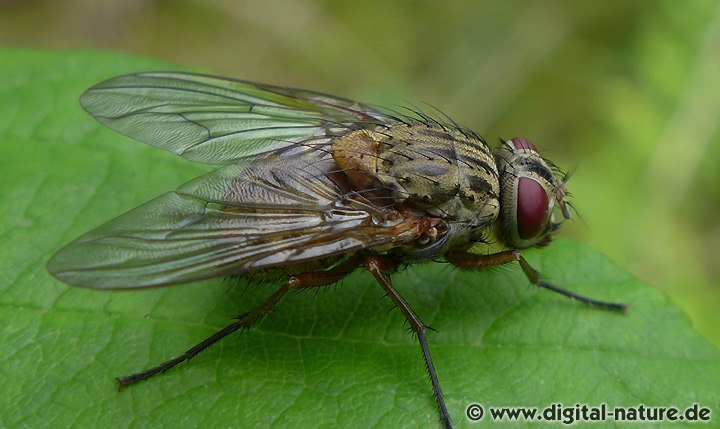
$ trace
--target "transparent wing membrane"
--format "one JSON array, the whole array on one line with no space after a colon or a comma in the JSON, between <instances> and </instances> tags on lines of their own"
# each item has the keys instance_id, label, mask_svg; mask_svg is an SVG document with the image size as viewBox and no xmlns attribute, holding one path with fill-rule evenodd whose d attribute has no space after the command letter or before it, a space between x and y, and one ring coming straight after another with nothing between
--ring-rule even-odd
<instances>
[{"instance_id":1,"label":"transparent wing membrane","mask_svg":"<svg viewBox=\"0 0 720 429\"><path fill-rule=\"evenodd\" d=\"M352 193L325 174L333 165L331 157L322 151L296 149L294 155L274 155L270 158L226 166L190 182L175 191L161 196L82 236L59 251L48 264L49 270L61 280L78 286L105 289L130 289L174 284L309 261L380 245L415 240L413 225L402 218L388 219L362 196Z\"/></svg>"},{"instance_id":2,"label":"transparent wing membrane","mask_svg":"<svg viewBox=\"0 0 720 429\"><path fill-rule=\"evenodd\" d=\"M318 93L197 74L173 72L150 72L115 77L90 88L80 97L82 106L102 123L131 137L195 161L223 166L149 202L85 234L60 250L48 263L49 270L62 281L79 286L106 289L126 289L168 285L295 264L392 243L410 242L417 237L417 224L391 210L378 207L361 195L349 190L331 155L332 139L351 130L388 124L396 119L356 102Z\"/></svg>"},{"instance_id":3,"label":"transparent wing membrane","mask_svg":"<svg viewBox=\"0 0 720 429\"><path fill-rule=\"evenodd\" d=\"M350 127L372 126L388 119L385 115L365 105L348 100L317 93L204 75L178 72L149 72L114 77L87 90L81 97L81 105L103 124L129 137L175 153L194 161L211 164L224 164L305 141L342 134Z\"/></svg>"}]
</instances>

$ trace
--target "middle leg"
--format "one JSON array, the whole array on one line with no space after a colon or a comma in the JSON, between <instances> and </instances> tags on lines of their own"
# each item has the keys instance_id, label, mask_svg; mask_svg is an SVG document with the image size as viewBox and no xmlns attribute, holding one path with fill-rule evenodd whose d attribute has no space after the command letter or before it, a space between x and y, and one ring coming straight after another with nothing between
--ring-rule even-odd
<instances>
[{"instance_id":1,"label":"middle leg","mask_svg":"<svg viewBox=\"0 0 720 429\"><path fill-rule=\"evenodd\" d=\"M436 400L440 416L441 422L445 428L452 428L449 414L446 406L444 400L437 375L428 346L426 335L426 326L400 294L393 286L387 273L393 271L396 267L394 263L386 258L376 255L368 258L366 265L367 269L372 273L380 285L401 311L410 325L412 331L416 334L422 350L423 355L430 378L433 390L433 395Z\"/></svg>"}]
</instances>

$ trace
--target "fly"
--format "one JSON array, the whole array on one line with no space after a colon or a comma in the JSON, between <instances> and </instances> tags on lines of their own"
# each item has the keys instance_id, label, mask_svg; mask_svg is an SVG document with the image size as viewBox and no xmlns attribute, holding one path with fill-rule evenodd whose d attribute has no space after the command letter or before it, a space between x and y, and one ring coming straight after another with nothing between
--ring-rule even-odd
<instances>
[{"instance_id":1,"label":"fly","mask_svg":"<svg viewBox=\"0 0 720 429\"><path fill-rule=\"evenodd\" d=\"M569 218L565 175L540 155L533 143L519 137L501 142L493 151L477 133L452 122L439 121L421 113L389 113L364 104L319 93L205 75L174 72L151 72L114 77L87 90L81 97L81 105L100 122L125 135L196 162L214 165L219 168L116 218L82 236L59 250L48 263L48 270L61 281L80 287L113 290L167 286L221 276L240 276L260 280L281 280L283 285L258 307L238 316L235 321L177 357L145 371L117 378L120 388L148 378L189 359L232 332L254 325L290 291L315 288L335 283L357 269L367 269L405 317L420 344L443 426L452 426L426 339L426 326L393 285L389 276L403 266L440 259L463 269L476 270L517 261L531 283L593 306L625 312L625 305L586 298L545 281L519 253L519 249L546 245L562 221ZM491 242L502 244L503 251L488 254Z\"/></svg>"}]
</instances>

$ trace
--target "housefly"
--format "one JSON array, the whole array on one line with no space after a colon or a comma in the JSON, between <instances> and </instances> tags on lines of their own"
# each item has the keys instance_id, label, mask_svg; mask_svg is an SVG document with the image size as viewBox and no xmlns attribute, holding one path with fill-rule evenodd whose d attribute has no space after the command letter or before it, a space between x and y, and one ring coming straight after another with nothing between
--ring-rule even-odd
<instances>
[{"instance_id":1,"label":"housefly","mask_svg":"<svg viewBox=\"0 0 720 429\"><path fill-rule=\"evenodd\" d=\"M153 368L117 379L121 388L150 377L187 360L230 333L253 325L290 291L331 285L357 269L367 269L404 315L420 344L443 426L450 427L449 416L427 342L426 326L392 284L390 274L409 264L441 260L464 269L481 269L517 261L531 283L594 306L624 312L625 305L588 299L544 281L517 250L547 244L562 221L570 218L564 175L526 139L514 138L501 142L493 151L477 133L450 121L436 119L417 111L395 112L320 93L198 74L171 72L148 72L114 77L89 89L81 97L81 105L100 122L126 136L177 154L192 161L219 166L215 170L153 200L89 232L59 250L48 263L48 270L61 281L81 287L113 290L168 286L221 276L239 276L282 284L259 307L238 316L232 323L179 356ZM490 254L490 243L500 244L504 250Z\"/></svg>"}]
</instances>

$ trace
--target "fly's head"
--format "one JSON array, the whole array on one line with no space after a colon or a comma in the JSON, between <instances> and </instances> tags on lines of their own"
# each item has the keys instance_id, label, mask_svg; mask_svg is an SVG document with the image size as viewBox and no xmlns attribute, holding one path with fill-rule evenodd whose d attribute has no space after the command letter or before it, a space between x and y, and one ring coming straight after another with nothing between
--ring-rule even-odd
<instances>
[{"instance_id":1,"label":"fly's head","mask_svg":"<svg viewBox=\"0 0 720 429\"><path fill-rule=\"evenodd\" d=\"M515 248L523 248L546 245L551 239L551 235L565 219L571 219L566 200L568 192L564 184L568 178L541 157L532 143L522 138L514 138L503 142L500 148L496 150L495 155L499 173L501 206L499 218L499 236L506 245Z\"/></svg>"}]
</instances>

